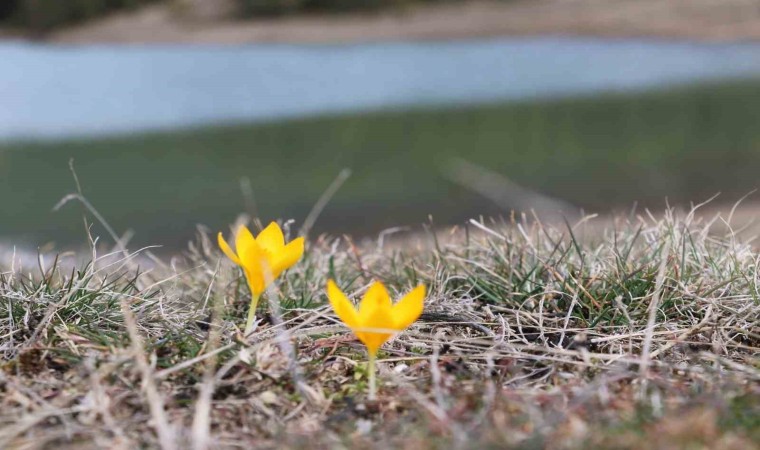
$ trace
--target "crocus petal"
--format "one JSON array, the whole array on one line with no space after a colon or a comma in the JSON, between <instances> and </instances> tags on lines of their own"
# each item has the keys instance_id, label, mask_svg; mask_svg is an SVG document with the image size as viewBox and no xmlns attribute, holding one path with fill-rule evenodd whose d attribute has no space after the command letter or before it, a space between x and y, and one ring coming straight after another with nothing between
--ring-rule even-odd
<instances>
[{"instance_id":1,"label":"crocus petal","mask_svg":"<svg viewBox=\"0 0 760 450\"><path fill-rule=\"evenodd\" d=\"M249 286L251 292L253 296L259 296L266 289L267 285L265 278L260 269L261 268L253 268L253 270L244 267L245 276Z\"/></svg>"},{"instance_id":2,"label":"crocus petal","mask_svg":"<svg viewBox=\"0 0 760 450\"><path fill-rule=\"evenodd\" d=\"M219 231L218 238L218 245L228 258L232 260L236 265L241 265L241 262L237 255L234 253L224 238L222 233Z\"/></svg>"},{"instance_id":3,"label":"crocus petal","mask_svg":"<svg viewBox=\"0 0 760 450\"><path fill-rule=\"evenodd\" d=\"M243 247L238 251L238 255L241 262L241 266L245 269L245 273L253 292L258 295L265 290L267 285L275 278L271 271L269 262L266 255L256 242L255 240L246 241Z\"/></svg>"},{"instance_id":4,"label":"crocus petal","mask_svg":"<svg viewBox=\"0 0 760 450\"><path fill-rule=\"evenodd\" d=\"M385 333L363 332L355 332L356 336L367 348L369 353L376 356L378 349L393 335Z\"/></svg>"},{"instance_id":5,"label":"crocus petal","mask_svg":"<svg viewBox=\"0 0 760 450\"><path fill-rule=\"evenodd\" d=\"M405 329L418 319L422 312L424 307L424 301L426 290L424 285L419 285L407 294L392 307L392 314L394 322L394 329L401 330Z\"/></svg>"},{"instance_id":6,"label":"crocus petal","mask_svg":"<svg viewBox=\"0 0 760 450\"><path fill-rule=\"evenodd\" d=\"M260 232L256 238L256 242L266 251L272 255L276 255L282 250L285 245L284 236L282 230L276 222L271 222L265 229Z\"/></svg>"},{"instance_id":7,"label":"crocus petal","mask_svg":"<svg viewBox=\"0 0 760 450\"><path fill-rule=\"evenodd\" d=\"M361 301L359 308L359 315L361 320L364 321L366 317L368 317L374 314L376 309L380 309L385 311L390 312L392 306L392 302L388 293L384 285L379 282L374 282L366 292Z\"/></svg>"},{"instance_id":8,"label":"crocus petal","mask_svg":"<svg viewBox=\"0 0 760 450\"><path fill-rule=\"evenodd\" d=\"M350 328L355 328L358 323L358 314L355 308L351 302L332 280L328 280L327 289L328 298L333 309L338 317Z\"/></svg>"},{"instance_id":9,"label":"crocus petal","mask_svg":"<svg viewBox=\"0 0 760 450\"><path fill-rule=\"evenodd\" d=\"M356 335L368 348L371 353L375 353L392 335L389 331L394 329L394 317L393 319L391 308L380 305L372 309L365 315L360 314L358 325L355 330Z\"/></svg>"},{"instance_id":10,"label":"crocus petal","mask_svg":"<svg viewBox=\"0 0 760 450\"><path fill-rule=\"evenodd\" d=\"M249 269L257 268L259 272L262 271L262 266L267 264L267 256L255 241L246 241L244 246L238 248L238 256L243 266Z\"/></svg>"},{"instance_id":11,"label":"crocus petal","mask_svg":"<svg viewBox=\"0 0 760 450\"><path fill-rule=\"evenodd\" d=\"M243 225L237 232L235 243L237 255L238 257L244 265L250 260L253 254L256 254L256 258L261 253L252 234L248 228Z\"/></svg>"},{"instance_id":12,"label":"crocus petal","mask_svg":"<svg viewBox=\"0 0 760 450\"><path fill-rule=\"evenodd\" d=\"M273 271L278 274L296 264L301 258L304 252L304 243L305 241L303 237L300 237L295 239L286 245L284 247L277 255L273 263Z\"/></svg>"}]
</instances>

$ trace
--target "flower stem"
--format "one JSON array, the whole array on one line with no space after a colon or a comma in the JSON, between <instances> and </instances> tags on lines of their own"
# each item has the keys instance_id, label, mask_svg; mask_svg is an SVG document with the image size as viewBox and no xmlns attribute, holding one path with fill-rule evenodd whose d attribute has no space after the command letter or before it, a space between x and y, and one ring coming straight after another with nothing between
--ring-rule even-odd
<instances>
[{"instance_id":1,"label":"flower stem","mask_svg":"<svg viewBox=\"0 0 760 450\"><path fill-rule=\"evenodd\" d=\"M256 310L260 295L252 295L251 303L250 303L244 335L247 336L253 331L253 325L255 317Z\"/></svg>"},{"instance_id":2,"label":"flower stem","mask_svg":"<svg viewBox=\"0 0 760 450\"><path fill-rule=\"evenodd\" d=\"M369 390L369 401L376 401L376 390L377 392L376 383L376 369L375 365L376 359L376 353L368 352L369 359L368 364Z\"/></svg>"}]
</instances>

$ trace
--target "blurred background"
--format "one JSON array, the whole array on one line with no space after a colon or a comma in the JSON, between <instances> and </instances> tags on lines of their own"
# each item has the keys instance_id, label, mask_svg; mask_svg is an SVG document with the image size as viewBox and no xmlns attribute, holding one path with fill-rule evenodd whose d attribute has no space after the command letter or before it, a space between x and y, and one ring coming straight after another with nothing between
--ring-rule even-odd
<instances>
[{"instance_id":1,"label":"blurred background","mask_svg":"<svg viewBox=\"0 0 760 450\"><path fill-rule=\"evenodd\" d=\"M183 247L199 225L225 231L241 212L268 220L293 218L299 224L344 168L352 171L315 223L318 232L370 234L389 227L418 226L432 216L437 225L458 223L470 217L533 209L548 216L630 210L633 205L656 208L700 202L720 192L717 203L731 204L757 187L760 160L760 5L754 0L0 0L0 247L63 249L84 244L83 205L71 202L54 212L53 206L78 188L69 166L72 160L83 194L119 233L134 232L131 247L158 243L168 250Z\"/></svg>"}]
</instances>

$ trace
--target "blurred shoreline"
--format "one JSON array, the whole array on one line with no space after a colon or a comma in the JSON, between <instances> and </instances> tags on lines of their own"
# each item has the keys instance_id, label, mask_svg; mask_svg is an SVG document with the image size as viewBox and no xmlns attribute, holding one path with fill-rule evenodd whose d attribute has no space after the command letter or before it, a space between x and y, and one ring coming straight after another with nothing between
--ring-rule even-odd
<instances>
[{"instance_id":1,"label":"blurred shoreline","mask_svg":"<svg viewBox=\"0 0 760 450\"><path fill-rule=\"evenodd\" d=\"M351 168L353 174L322 214L314 232L347 233L376 233L385 228L425 223L431 213L439 225L454 223L482 214L489 216L507 210L532 208L519 186L582 208L585 212L628 211L633 204L657 209L666 199L671 206L700 201L722 191L721 202L732 202L757 187L760 99L757 79L620 94L451 108L424 108L308 117L295 120L245 123L67 141L21 142L0 145L0 191L7 192L2 235L40 246L52 240L63 244L83 239L81 208L73 204L52 213L51 208L76 187L69 169L72 157L85 196L120 235L125 229L135 232L135 245L160 244L178 249L193 235L199 222L219 231L242 210L254 217L303 219L342 169ZM461 159L502 176L484 176L462 165Z\"/></svg>"},{"instance_id":2,"label":"blurred shoreline","mask_svg":"<svg viewBox=\"0 0 760 450\"><path fill-rule=\"evenodd\" d=\"M619 38L632 37L671 38L715 41L760 40L760 10L754 2L742 0L724 0L719 2L707 0L622 0L618 1L576 0L489 1L485 0L461 3L415 5L381 12L286 16L278 18L259 18L248 20L227 20L212 16L194 15L178 16L170 4L156 4L130 12L118 13L80 25L51 32L40 38L44 42L75 44L107 43L122 44L181 43L235 45L250 43L311 43L334 44L379 41L459 39L496 36L567 35ZM0 30L0 39L15 36L7 31Z\"/></svg>"}]
</instances>

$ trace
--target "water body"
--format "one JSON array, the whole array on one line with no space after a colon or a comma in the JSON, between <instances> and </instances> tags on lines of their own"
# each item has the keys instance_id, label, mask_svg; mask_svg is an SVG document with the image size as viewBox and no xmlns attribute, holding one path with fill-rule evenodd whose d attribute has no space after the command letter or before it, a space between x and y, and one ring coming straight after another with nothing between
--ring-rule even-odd
<instances>
[{"instance_id":1,"label":"water body","mask_svg":"<svg viewBox=\"0 0 760 450\"><path fill-rule=\"evenodd\" d=\"M236 121L261 121L328 113L446 104L452 105L618 91L638 90L690 82L760 76L760 43L698 43L649 40L609 40L553 37L549 38L510 38L449 42L393 43L349 45L258 45L229 47L207 46L65 46L10 42L0 43L0 140L101 135Z\"/></svg>"}]
</instances>

